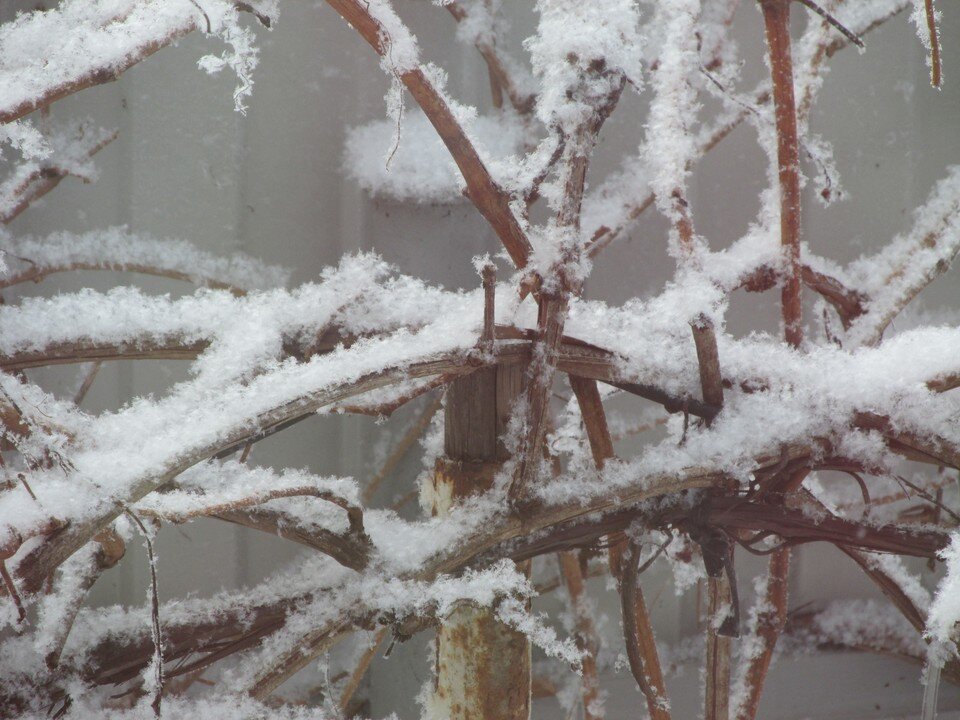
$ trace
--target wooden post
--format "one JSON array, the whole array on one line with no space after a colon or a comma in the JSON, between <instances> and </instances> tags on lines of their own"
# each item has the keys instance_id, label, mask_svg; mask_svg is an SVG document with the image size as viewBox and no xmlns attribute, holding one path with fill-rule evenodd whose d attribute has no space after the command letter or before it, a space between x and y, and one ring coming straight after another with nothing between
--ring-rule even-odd
<instances>
[{"instance_id":1,"label":"wooden post","mask_svg":"<svg viewBox=\"0 0 960 720\"><path fill-rule=\"evenodd\" d=\"M528 720L530 713L531 681L531 651L527 637L499 623L492 610L461 607L445 619L437 635L435 691L426 717L453 720ZM512 402L521 393L525 367L519 364L481 369L448 385L445 413L445 457L438 460L433 480L433 514L443 515L462 498L488 490L507 453L500 440L507 423Z\"/></svg>"}]
</instances>

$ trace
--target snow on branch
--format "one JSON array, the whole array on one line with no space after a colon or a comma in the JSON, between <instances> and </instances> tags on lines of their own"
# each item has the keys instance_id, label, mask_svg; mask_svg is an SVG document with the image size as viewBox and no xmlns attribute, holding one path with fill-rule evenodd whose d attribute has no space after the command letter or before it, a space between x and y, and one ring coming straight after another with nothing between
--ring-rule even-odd
<instances>
[{"instance_id":1,"label":"snow on branch","mask_svg":"<svg viewBox=\"0 0 960 720\"><path fill-rule=\"evenodd\" d=\"M308 496L328 500L331 504L349 510L358 509L359 498L356 484L350 479L322 478L300 471L288 470L280 475L265 468L252 468L236 461L218 462L212 461L197 466L179 476L176 482L176 488L167 492L150 495L135 506L135 512L177 522L203 515L213 515L226 510L263 504L279 498Z\"/></svg>"},{"instance_id":2,"label":"snow on branch","mask_svg":"<svg viewBox=\"0 0 960 720\"><path fill-rule=\"evenodd\" d=\"M241 82L236 96L238 109L242 109L243 97L249 93L251 72L257 60L250 33L238 24L238 7L252 5L224 0L118 0L63 0L56 10L25 13L0 28L0 117L0 123L8 123L75 92L116 79L130 67L196 29L221 37L233 50L220 57L209 56L200 64L210 72L229 64ZM275 15L275 2L257 3L259 16L268 17Z\"/></svg>"},{"instance_id":3,"label":"snow on branch","mask_svg":"<svg viewBox=\"0 0 960 720\"><path fill-rule=\"evenodd\" d=\"M289 271L281 267L266 265L243 253L236 253L224 258L199 250L189 243L181 240L163 240L133 233L123 226L85 233L81 235L65 232L54 233L44 238L0 236L0 248L8 269L0 275L0 289L26 282L38 282L51 274L81 270L104 270L142 273L187 281L203 287L228 290L239 295L248 291L284 286L289 278Z\"/></svg>"},{"instance_id":4,"label":"snow on branch","mask_svg":"<svg viewBox=\"0 0 960 720\"><path fill-rule=\"evenodd\" d=\"M877 343L890 323L904 307L918 295L929 283L948 270L952 261L960 249L960 166L954 166L934 187L925 203L915 211L913 228L906 234L898 236L880 252L853 262L847 271L853 285L865 293L869 299L863 315L855 320L848 332L848 342L853 346Z\"/></svg>"},{"instance_id":5,"label":"snow on branch","mask_svg":"<svg viewBox=\"0 0 960 720\"><path fill-rule=\"evenodd\" d=\"M7 225L32 204L55 188L65 177L74 176L86 183L93 182L98 175L91 158L117 137L117 131L93 130L89 123L83 123L75 134L55 133L44 139L49 152L41 158L28 158L16 166L8 177L0 185L0 222Z\"/></svg>"}]
</instances>

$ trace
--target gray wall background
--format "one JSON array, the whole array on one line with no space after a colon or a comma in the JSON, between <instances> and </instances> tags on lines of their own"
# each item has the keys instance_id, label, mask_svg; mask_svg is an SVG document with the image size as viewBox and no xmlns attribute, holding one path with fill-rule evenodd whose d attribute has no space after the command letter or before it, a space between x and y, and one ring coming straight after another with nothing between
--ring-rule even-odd
<instances>
[{"instance_id":1,"label":"gray wall background","mask_svg":"<svg viewBox=\"0 0 960 720\"><path fill-rule=\"evenodd\" d=\"M68 180L11 226L13 233L43 234L60 229L84 230L120 224L155 236L184 238L219 254L240 250L292 269L294 284L310 280L346 252L375 249L404 271L450 287L473 287L478 281L469 260L476 253L497 251L496 239L469 205L415 206L371 199L342 176L340 169L345 128L382 117L387 80L370 50L325 3L287 1L274 31L258 31L261 60L246 117L233 111L233 76L209 77L195 67L199 56L219 49L217 42L194 35L127 72L119 81L61 101L52 109L55 122L90 116L121 134L96 160L102 175L94 186ZM949 164L960 162L960 79L960 12L944 3L945 90L929 88L923 50L904 14L867 38L867 54L845 51L835 58L813 120L814 129L832 142L849 200L825 210L810 199L804 219L804 237L816 251L844 262L910 226L910 213ZM764 718L802 718L828 706L836 717L872 717L919 708L917 669L887 660L843 656L819 663L800 661L778 665ZM230 526L200 522L163 530L159 543L161 593L168 598L255 582L295 553L282 542ZM367 478L375 471L390 445L417 412L409 408L379 428L368 418L316 418L256 446L253 461ZM742 235L757 210L757 194L765 182L764 160L750 128L742 127L702 163L693 180L691 197L697 229L717 248ZM673 270L664 250L665 224L651 210L630 236L603 253L588 286L588 295L615 301L656 292ZM456 43L448 13L422 0L395 0L398 11L420 37L425 58L441 63L450 73L450 90L458 99L487 108L487 79L477 53ZM852 566L829 550L804 549L795 563L791 606L822 598L876 595ZM411 699L427 675L425 646L416 640L398 648L389 660L374 663L373 712L417 716ZM176 363L146 362L105 366L86 405L91 411L114 408L136 395L161 391L186 373ZM645 99L629 98L608 123L591 179L595 184L625 155L636 151ZM693 597L674 598L666 572L652 570L645 586L662 640L675 640L696 628ZM147 564L136 547L126 560L97 583L95 602L139 601L147 588ZM777 329L776 296L735 296L728 327L735 334ZM744 2L737 18L748 78L760 78L761 21L754 3ZM627 673L610 679L610 717L633 715L640 703ZM23 294L69 291L87 285L105 287L106 277L88 273L53 278ZM675 687L676 717L693 717L699 704L694 668ZM536 24L531 2L507 3L515 49ZM949 275L931 288L927 308L958 306L956 279ZM77 369L59 369L31 375L51 387L66 390L77 382ZM413 456L401 467L401 484L381 491L384 502L409 490L420 466ZM132 276L111 279L176 294L190 291L182 284ZM608 592L604 606L609 634L619 634L619 614ZM797 699L798 690L812 690L819 700ZM862 698L875 695L884 701L876 710ZM743 563L741 585L753 566ZM3 20L15 9L0 9Z\"/></svg>"}]
</instances>

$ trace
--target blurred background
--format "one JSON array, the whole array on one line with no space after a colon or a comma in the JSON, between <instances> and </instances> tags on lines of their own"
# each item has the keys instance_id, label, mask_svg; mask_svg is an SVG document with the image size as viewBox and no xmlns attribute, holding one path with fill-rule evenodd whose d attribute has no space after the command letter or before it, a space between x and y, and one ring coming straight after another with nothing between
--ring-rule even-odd
<instances>
[{"instance_id":1,"label":"blurred background","mask_svg":"<svg viewBox=\"0 0 960 720\"><path fill-rule=\"evenodd\" d=\"M81 231L119 225L156 237L185 239L220 255L240 250L293 271L292 284L310 281L346 253L373 249L405 272L452 289L479 285L470 257L499 250L496 238L468 203L425 205L372 198L342 173L344 139L348 128L383 118L388 79L370 48L323 2L287 2L274 29L255 28L262 56L246 116L233 110L234 75L209 76L195 66L200 56L221 50L219 41L194 34L127 71L119 81L82 92L53 105L53 122L65 125L90 116L100 126L119 129L119 138L95 157L101 178L89 186L71 178L11 224L10 232L41 236L57 230ZM803 237L817 253L845 263L911 226L911 213L949 165L960 162L960 10L942 2L945 81L942 92L930 88L924 50L904 12L867 37L865 54L846 49L834 57L811 121L812 129L832 144L847 199L824 209L808 187L803 219ZM784 660L775 667L760 715L765 718L917 716L920 707L919 667L887 658L833 654ZM202 521L163 527L158 543L161 597L204 595L258 581L300 552L288 543L231 525ZM379 423L368 417L316 417L254 446L251 462L370 479L431 397ZM695 227L716 250L743 235L759 208L758 193L766 186L766 161L753 128L745 123L698 165L690 183ZM628 234L599 255L586 295L615 303L656 293L672 275L674 262L665 254L666 225L651 208ZM446 11L424 0L395 0L396 9L420 39L422 55L448 70L452 96L491 114L486 68L475 50L456 41L454 22ZM857 568L833 549L806 547L794 555L790 607L841 597L879 597ZM396 647L390 658L374 661L367 690L374 717L396 710L403 719L420 715L413 698L429 675L425 636ZM187 367L174 361L105 364L84 406L92 413L116 408L136 396L161 392L187 375ZM668 569L656 566L643 577L660 642L674 644L698 630L697 592L676 596ZM637 153L647 98L628 93L605 128L589 182L596 186L623 158ZM193 291L186 284L138 276L81 273L53 276L37 286L19 288L4 299L131 282L153 292L177 295ZM122 563L99 579L92 596L96 603L143 602L148 586L148 563L135 542ZM748 0L739 8L734 25L744 59L740 92L749 92L765 74L760 10ZM735 335L778 330L778 296L737 293L732 300L727 329ZM960 299L955 276L947 275L930 288L922 306L897 322L900 329L916 319L956 322ZM605 674L609 718L636 717L646 713L627 668ZM422 469L416 445L380 489L374 503L385 506L408 495ZM671 685L676 719L700 714L699 668L693 663ZM537 23L532 0L504 2L511 24L509 42L516 57ZM614 656L620 651L619 606L604 577L592 580ZM29 374L55 392L73 392L81 371L69 366ZM751 579L764 563L738 556L741 593L748 600ZM612 405L614 419L650 412L639 400L617 400ZM37 6L36 2L8 2L0 6L0 21ZM535 717L561 717L559 706L539 700ZM617 447L625 455L637 452L643 440L632 439ZM947 690L942 707L960 707L960 694ZM931 588L936 580L924 564L914 568ZM807 21L799 3L794 8L798 35ZM411 518L421 513L414 499L401 510ZM548 598L541 608L557 609Z\"/></svg>"}]
</instances>

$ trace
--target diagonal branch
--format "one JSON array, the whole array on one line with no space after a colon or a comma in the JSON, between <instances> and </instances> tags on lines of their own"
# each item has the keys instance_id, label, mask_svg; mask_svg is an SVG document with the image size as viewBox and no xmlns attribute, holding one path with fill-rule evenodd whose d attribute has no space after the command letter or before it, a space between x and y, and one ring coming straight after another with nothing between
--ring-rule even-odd
<instances>
[{"instance_id":1,"label":"diagonal branch","mask_svg":"<svg viewBox=\"0 0 960 720\"><path fill-rule=\"evenodd\" d=\"M535 95L523 91L511 71L512 63L497 46L493 38L486 38L480 34L475 40L475 46L486 63L490 76L494 107L498 108L502 106L501 90L505 91L512 106L520 115L528 115L532 112L536 99ZM462 2L454 0L445 6L459 24L468 19L469 12Z\"/></svg>"},{"instance_id":2,"label":"diagonal branch","mask_svg":"<svg viewBox=\"0 0 960 720\"><path fill-rule=\"evenodd\" d=\"M638 581L638 568L640 557L640 547L632 541L628 546L623 565L623 575L620 589L622 614L628 659L633 676L645 697L651 720L670 720L669 706L660 664L649 616Z\"/></svg>"},{"instance_id":3,"label":"diagonal branch","mask_svg":"<svg viewBox=\"0 0 960 720\"><path fill-rule=\"evenodd\" d=\"M32 204L53 190L65 178L72 174L71 169L47 162L43 162L22 178L18 178L15 186L9 189L9 196L0 197L0 223L9 224ZM85 158L91 158L117 138L119 132L115 131L106 135L84 150ZM3 183L6 190L7 183ZM88 179L82 178L87 183Z\"/></svg>"},{"instance_id":4,"label":"diagonal branch","mask_svg":"<svg viewBox=\"0 0 960 720\"><path fill-rule=\"evenodd\" d=\"M438 87L418 63L413 66L393 69L399 79L417 102L440 136L461 172L467 187L469 198L494 230L517 267L521 268L526 265L531 249L530 243L510 205L511 197L493 178ZM375 14L372 5L359 0L327 0L329 4L368 42L385 61L390 62L391 32ZM395 16L392 21L399 23Z\"/></svg>"}]
</instances>

